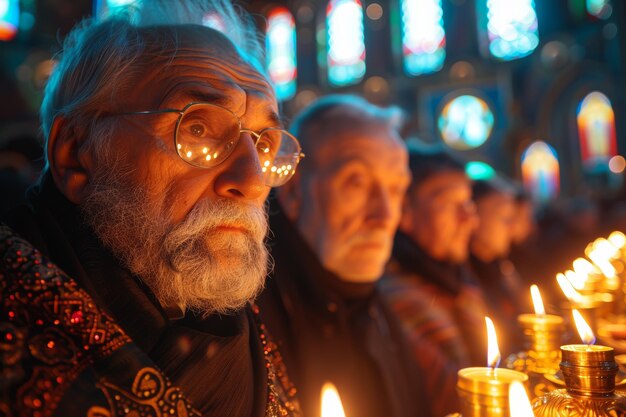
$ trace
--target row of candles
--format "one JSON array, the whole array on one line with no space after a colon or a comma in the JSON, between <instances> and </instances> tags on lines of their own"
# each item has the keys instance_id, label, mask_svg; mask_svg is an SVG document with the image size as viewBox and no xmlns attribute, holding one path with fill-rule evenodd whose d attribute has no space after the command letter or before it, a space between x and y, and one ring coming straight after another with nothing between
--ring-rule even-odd
<instances>
[{"instance_id":1,"label":"row of candles","mask_svg":"<svg viewBox=\"0 0 626 417\"><path fill-rule=\"evenodd\" d=\"M494 325L490 318L485 317L488 341L487 367L462 368L458 374L457 390L462 403L460 417L548 417L566 415L597 416L601 415L626 416L626 409L620 410L615 404L623 394L615 392L615 380L618 370L612 347L596 345L594 333L579 311L589 314L593 325L597 325L597 311L604 304L615 308L604 311L605 316L610 315L613 320L625 320L626 262L626 235L616 231L607 238L598 238L584 249L588 259L578 258L573 263L573 269L557 274L557 281L570 304L575 325L583 343L559 346L564 327L563 317L546 313L538 287L534 285L530 288L535 314L522 314L517 318L524 334L528 351L507 358L507 368L498 368L501 359ZM346 417L337 390L330 382L322 388L322 417ZM532 407L525 386L529 386L534 399Z\"/></svg>"}]
</instances>

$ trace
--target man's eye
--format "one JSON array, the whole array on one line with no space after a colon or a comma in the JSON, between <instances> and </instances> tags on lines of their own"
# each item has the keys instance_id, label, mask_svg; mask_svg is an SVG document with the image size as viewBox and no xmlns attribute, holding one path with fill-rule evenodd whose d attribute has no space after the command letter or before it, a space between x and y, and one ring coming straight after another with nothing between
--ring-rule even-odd
<instances>
[{"instance_id":1,"label":"man's eye","mask_svg":"<svg viewBox=\"0 0 626 417\"><path fill-rule=\"evenodd\" d=\"M202 137L205 135L206 129L204 125L195 123L189 126L189 133L197 137Z\"/></svg>"}]
</instances>

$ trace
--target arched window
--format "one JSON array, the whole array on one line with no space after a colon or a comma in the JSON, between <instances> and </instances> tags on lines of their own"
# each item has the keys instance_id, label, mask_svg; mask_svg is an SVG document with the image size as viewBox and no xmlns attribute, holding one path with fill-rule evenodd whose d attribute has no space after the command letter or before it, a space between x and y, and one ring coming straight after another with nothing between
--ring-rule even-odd
<instances>
[{"instance_id":1,"label":"arched window","mask_svg":"<svg viewBox=\"0 0 626 417\"><path fill-rule=\"evenodd\" d=\"M608 162L617 152L614 111L608 98L597 90L588 94L580 103L577 110L577 121L580 145L582 163L584 168L588 171L594 171L598 170L605 171L608 169Z\"/></svg>"},{"instance_id":2,"label":"arched window","mask_svg":"<svg viewBox=\"0 0 626 417\"><path fill-rule=\"evenodd\" d=\"M363 18L363 9L359 0L330 0L327 7L326 17L327 23L327 55L328 79L330 84L336 86L343 86L357 83L363 78L366 69L365 62L365 52Z\"/></svg>"},{"instance_id":3,"label":"arched window","mask_svg":"<svg viewBox=\"0 0 626 417\"><path fill-rule=\"evenodd\" d=\"M20 15L19 4L19 0L0 0L0 41L10 41L17 35Z\"/></svg>"},{"instance_id":4,"label":"arched window","mask_svg":"<svg viewBox=\"0 0 626 417\"><path fill-rule=\"evenodd\" d=\"M443 14L441 0L401 0L403 66L406 73L412 76L436 72L442 68L446 56L445 47L445 31L443 25Z\"/></svg>"},{"instance_id":5,"label":"arched window","mask_svg":"<svg viewBox=\"0 0 626 417\"><path fill-rule=\"evenodd\" d=\"M512 60L529 55L539 45L538 24L534 0L479 0L479 21L484 22L480 29L485 39L484 31L486 31L488 50L491 55L502 60ZM484 6L486 1L486 9Z\"/></svg>"},{"instance_id":6,"label":"arched window","mask_svg":"<svg viewBox=\"0 0 626 417\"><path fill-rule=\"evenodd\" d=\"M560 184L560 170L558 158L556 151L549 145L542 141L536 141L527 148L522 155L521 160L522 178L525 189L530 192L536 202L544 203L554 198L558 195Z\"/></svg>"},{"instance_id":7,"label":"arched window","mask_svg":"<svg viewBox=\"0 0 626 417\"><path fill-rule=\"evenodd\" d=\"M270 78L275 87L278 100L281 101L287 100L293 97L296 91L296 77L297 73L296 58L296 36L294 19L291 13L284 7L275 7L268 15L266 35L266 50L267 64Z\"/></svg>"},{"instance_id":8,"label":"arched window","mask_svg":"<svg viewBox=\"0 0 626 417\"><path fill-rule=\"evenodd\" d=\"M586 0L585 5L586 3L586 9L588 14L597 18L603 19L607 19L612 13L612 8L610 0Z\"/></svg>"},{"instance_id":9,"label":"arched window","mask_svg":"<svg viewBox=\"0 0 626 417\"><path fill-rule=\"evenodd\" d=\"M466 150L475 148L482 145L489 137L492 131L494 124L494 115L487 103L483 100L473 95L462 95L454 98L447 102L443 108L438 118L438 127L442 138L445 143L452 148L459 150Z\"/></svg>"}]
</instances>

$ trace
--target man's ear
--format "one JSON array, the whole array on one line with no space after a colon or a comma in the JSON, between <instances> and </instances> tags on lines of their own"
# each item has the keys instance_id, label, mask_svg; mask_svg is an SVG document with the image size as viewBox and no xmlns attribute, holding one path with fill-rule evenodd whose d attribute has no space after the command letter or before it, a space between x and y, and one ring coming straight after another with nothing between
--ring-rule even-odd
<instances>
[{"instance_id":1,"label":"man's ear","mask_svg":"<svg viewBox=\"0 0 626 417\"><path fill-rule=\"evenodd\" d=\"M59 116L54 121L48 138L47 151L50 172L56 185L63 195L75 204L81 203L83 192L89 180L89 177L85 159L81 157L80 149L84 140L84 134L78 131L68 123L66 118Z\"/></svg>"},{"instance_id":2,"label":"man's ear","mask_svg":"<svg viewBox=\"0 0 626 417\"><path fill-rule=\"evenodd\" d=\"M277 189L276 196L287 218L293 222L295 222L299 215L302 200L301 181L300 173L297 170L293 177L285 184Z\"/></svg>"}]
</instances>

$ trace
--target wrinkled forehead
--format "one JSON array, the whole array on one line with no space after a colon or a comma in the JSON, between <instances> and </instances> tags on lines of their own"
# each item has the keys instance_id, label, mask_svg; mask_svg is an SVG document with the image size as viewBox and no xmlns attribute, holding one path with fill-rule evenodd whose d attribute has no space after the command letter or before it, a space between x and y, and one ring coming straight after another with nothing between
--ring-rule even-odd
<instances>
[{"instance_id":1,"label":"wrinkled forehead","mask_svg":"<svg viewBox=\"0 0 626 417\"><path fill-rule=\"evenodd\" d=\"M195 25L169 27L147 33L145 49L140 61L141 70L136 75L129 102L135 107L151 108L168 107L190 101L207 101L222 104L241 116L252 106L264 105L276 110L277 106L273 90L266 77L257 70L252 63L244 58L224 35L212 29Z\"/></svg>"}]
</instances>

